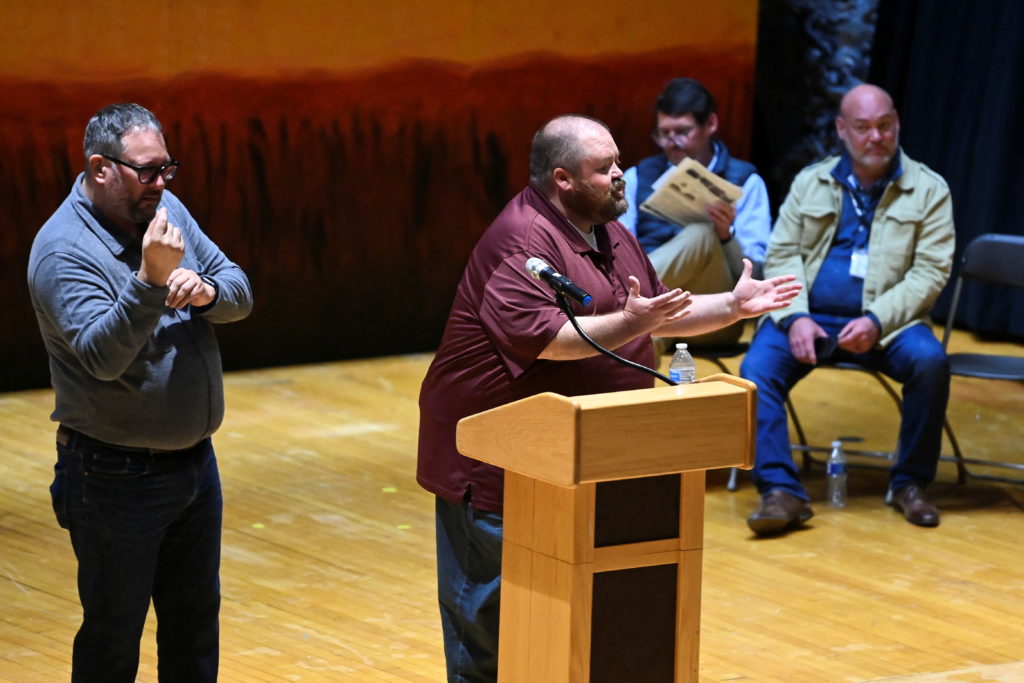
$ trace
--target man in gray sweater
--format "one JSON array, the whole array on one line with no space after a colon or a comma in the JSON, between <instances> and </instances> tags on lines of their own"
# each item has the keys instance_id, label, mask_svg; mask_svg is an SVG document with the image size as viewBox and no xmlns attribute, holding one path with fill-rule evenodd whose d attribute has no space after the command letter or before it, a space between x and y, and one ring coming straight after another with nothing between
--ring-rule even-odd
<instances>
[{"instance_id":1,"label":"man in gray sweater","mask_svg":"<svg viewBox=\"0 0 1024 683\"><path fill-rule=\"evenodd\" d=\"M165 189L179 164L169 155L158 119L136 103L106 106L89 121L84 139L85 171L75 180L69 196L35 236L27 272L31 297L48 356L55 399L57 461L51 495L58 523L68 530L78 562L78 583L84 618L74 642L72 678L77 681L135 681L140 640L151 598L158 618L159 669L161 681L215 681L218 665L219 564L222 511L221 487L210 436L220 426L224 409L221 362L212 324L246 318L253 304L248 278L202 231L180 201Z\"/></svg>"}]
</instances>

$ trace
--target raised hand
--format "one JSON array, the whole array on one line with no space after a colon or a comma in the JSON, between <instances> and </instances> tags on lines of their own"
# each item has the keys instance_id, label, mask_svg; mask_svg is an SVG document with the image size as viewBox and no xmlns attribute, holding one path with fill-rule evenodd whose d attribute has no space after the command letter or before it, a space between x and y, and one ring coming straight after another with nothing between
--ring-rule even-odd
<instances>
[{"instance_id":1,"label":"raised hand","mask_svg":"<svg viewBox=\"0 0 1024 683\"><path fill-rule=\"evenodd\" d=\"M161 207L149 224L142 240L142 262L137 276L140 281L159 287L165 286L170 275L180 263L184 253L184 242L179 229L168 222L166 208Z\"/></svg>"},{"instance_id":2,"label":"raised hand","mask_svg":"<svg viewBox=\"0 0 1024 683\"><path fill-rule=\"evenodd\" d=\"M627 300L623 312L628 324L636 330L646 332L683 318L689 313L687 309L692 301L690 292L684 292L678 288L654 297L650 298L640 296L640 282L635 276L629 276L630 288Z\"/></svg>"},{"instance_id":3,"label":"raised hand","mask_svg":"<svg viewBox=\"0 0 1024 683\"><path fill-rule=\"evenodd\" d=\"M744 266L742 274L732 292L735 298L740 318L749 318L789 306L792 299L796 297L802 288L802 284L798 283L794 275L787 275L774 277L767 280L756 280L751 277L752 263L744 257L743 262Z\"/></svg>"}]
</instances>

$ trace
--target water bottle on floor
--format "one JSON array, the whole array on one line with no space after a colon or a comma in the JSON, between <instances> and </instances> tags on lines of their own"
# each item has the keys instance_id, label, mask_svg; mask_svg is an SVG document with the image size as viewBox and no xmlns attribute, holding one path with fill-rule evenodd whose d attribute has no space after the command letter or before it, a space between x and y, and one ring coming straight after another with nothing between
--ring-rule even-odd
<instances>
[{"instance_id":1,"label":"water bottle on floor","mask_svg":"<svg viewBox=\"0 0 1024 683\"><path fill-rule=\"evenodd\" d=\"M691 383L696 380L696 368L694 360L687 349L687 343L677 343L675 353L670 361L669 370L669 378L675 382L680 384Z\"/></svg>"},{"instance_id":2,"label":"water bottle on floor","mask_svg":"<svg viewBox=\"0 0 1024 683\"><path fill-rule=\"evenodd\" d=\"M838 508L846 507L847 489L846 456L842 449L842 441L832 441L832 450L827 461L827 480L828 484L827 501L830 506Z\"/></svg>"}]
</instances>

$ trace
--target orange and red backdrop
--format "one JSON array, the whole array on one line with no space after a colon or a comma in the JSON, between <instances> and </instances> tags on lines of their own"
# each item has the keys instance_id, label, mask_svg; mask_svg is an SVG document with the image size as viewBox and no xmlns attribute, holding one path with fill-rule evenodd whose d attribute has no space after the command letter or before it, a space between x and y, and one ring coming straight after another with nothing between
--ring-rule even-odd
<instances>
[{"instance_id":1,"label":"orange and red backdrop","mask_svg":"<svg viewBox=\"0 0 1024 683\"><path fill-rule=\"evenodd\" d=\"M62 201L83 164L81 142L85 123L94 111L114 101L138 101L161 117L170 152L182 165L170 189L182 198L209 235L249 273L257 304L251 319L219 330L227 368L268 365L432 349L439 337L458 277L469 251L487 224L527 180L529 139L542 122L559 113L580 112L605 120L617 138L626 166L655 151L649 140L653 99L669 78L688 75L702 80L718 98L723 138L737 156L748 157L758 0L654 0L632 4L602 1L484 3L473 0L219 2L85 3L14 0L0 8L6 38L0 61L0 306L3 312L1 390L46 384L46 364L25 287L25 265L35 231Z\"/></svg>"}]
</instances>

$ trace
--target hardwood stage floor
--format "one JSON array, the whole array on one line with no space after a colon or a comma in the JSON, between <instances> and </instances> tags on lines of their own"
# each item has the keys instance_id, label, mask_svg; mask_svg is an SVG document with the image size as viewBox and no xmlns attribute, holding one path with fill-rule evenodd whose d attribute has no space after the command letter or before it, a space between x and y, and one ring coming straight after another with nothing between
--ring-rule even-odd
<instances>
[{"instance_id":1,"label":"hardwood stage floor","mask_svg":"<svg viewBox=\"0 0 1024 683\"><path fill-rule=\"evenodd\" d=\"M228 682L279 681L444 681L435 591L432 498L414 483L418 387L431 356L418 355L232 373L226 377L227 417L215 440L225 492L221 680ZM932 491L944 514L939 529L915 529L884 504L885 473L861 467L850 474L850 506L838 511L823 505L825 481L820 465L806 476L817 514L807 529L779 539L756 540L744 524L758 497L744 474L738 492L725 490L725 472L710 472L706 511L700 681L1024 681L1024 487L976 480L958 486L952 466L944 462ZM71 642L80 618L70 543L53 518L48 492L54 458L51 390L0 394L0 682L68 681ZM821 369L796 388L793 397L812 443L826 444L838 435L861 435L866 449L891 450L898 418L891 402L868 375ZM1020 461L1024 386L954 379L949 417L969 456ZM153 613L143 640L139 681L156 681ZM970 334L957 333L952 350L970 350L978 345ZM985 348L1024 356L1019 344L987 344ZM715 370L700 360L699 375Z\"/></svg>"}]
</instances>

